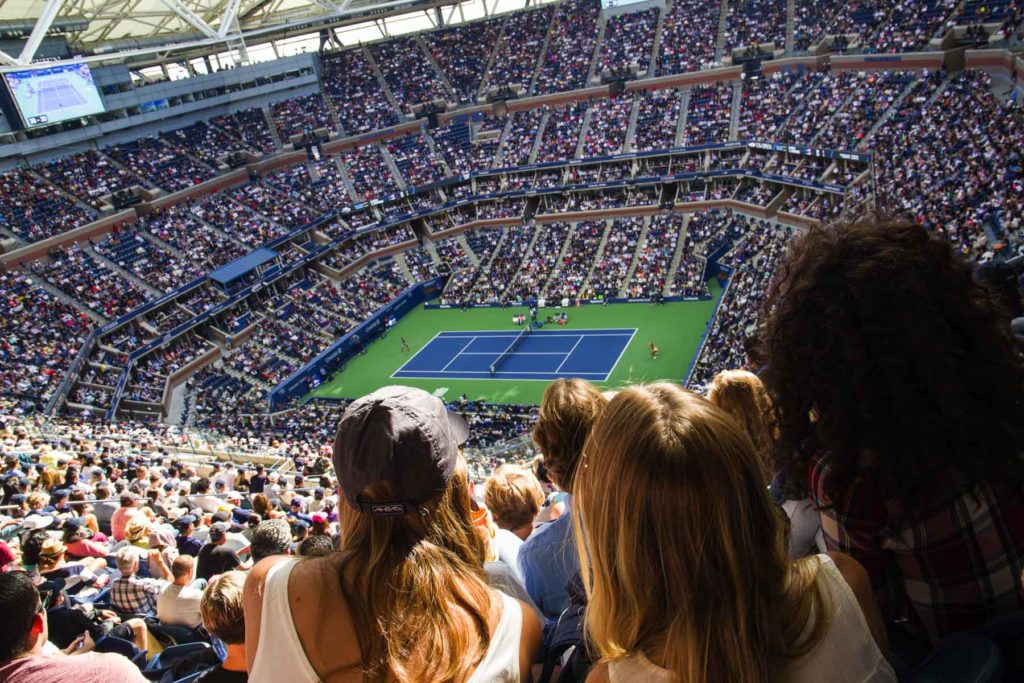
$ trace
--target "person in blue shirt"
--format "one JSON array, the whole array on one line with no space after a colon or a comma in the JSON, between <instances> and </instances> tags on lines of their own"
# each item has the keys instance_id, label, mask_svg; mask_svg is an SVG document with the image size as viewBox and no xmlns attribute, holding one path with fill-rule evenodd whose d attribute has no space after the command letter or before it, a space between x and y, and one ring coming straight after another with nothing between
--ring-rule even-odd
<instances>
[{"instance_id":1,"label":"person in blue shirt","mask_svg":"<svg viewBox=\"0 0 1024 683\"><path fill-rule=\"evenodd\" d=\"M553 484L564 492L571 492L577 465L591 427L604 410L608 400L593 385L581 379L559 379L548 386L542 399L537 422L531 436L543 454L545 467ZM566 511L556 519L537 528L520 548L518 559L526 590L543 614L546 635L568 605L567 583L579 570L579 563L574 543L572 525L572 498L570 494L566 498Z\"/></svg>"}]
</instances>

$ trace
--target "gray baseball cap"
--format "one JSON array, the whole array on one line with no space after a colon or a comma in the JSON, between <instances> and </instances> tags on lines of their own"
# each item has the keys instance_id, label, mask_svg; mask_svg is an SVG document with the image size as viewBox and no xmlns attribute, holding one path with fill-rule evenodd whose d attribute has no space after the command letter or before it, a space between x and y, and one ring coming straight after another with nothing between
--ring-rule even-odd
<instances>
[{"instance_id":1,"label":"gray baseball cap","mask_svg":"<svg viewBox=\"0 0 1024 683\"><path fill-rule=\"evenodd\" d=\"M333 452L333 464L344 496L353 509L379 516L403 515L415 512L419 506L443 493L455 470L459 455L459 447L469 436L468 426L461 416L448 411L442 399L420 389L402 386L387 386L359 399L348 406L339 424ZM397 492L397 500L380 501L360 500L359 496L366 486L384 481L393 482Z\"/></svg>"}]
</instances>

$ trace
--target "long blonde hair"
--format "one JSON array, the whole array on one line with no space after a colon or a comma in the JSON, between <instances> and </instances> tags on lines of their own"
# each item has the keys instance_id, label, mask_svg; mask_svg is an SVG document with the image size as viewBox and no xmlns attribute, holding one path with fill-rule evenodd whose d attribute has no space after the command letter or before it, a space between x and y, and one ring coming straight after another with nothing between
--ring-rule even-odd
<instances>
[{"instance_id":1,"label":"long blonde hair","mask_svg":"<svg viewBox=\"0 0 1024 683\"><path fill-rule=\"evenodd\" d=\"M772 453L775 431L770 398L761 380L753 373L743 370L726 370L717 374L709 384L707 398L713 403L738 421L750 437L764 469L766 481L770 481L775 473L775 468Z\"/></svg>"},{"instance_id":2,"label":"long blonde hair","mask_svg":"<svg viewBox=\"0 0 1024 683\"><path fill-rule=\"evenodd\" d=\"M818 564L815 560L794 565L787 560L781 521L765 489L761 468L749 438L730 417L709 402L667 382L621 390L592 431L575 477L573 521L583 580L589 600L585 618L587 631L604 661L643 654L671 672L676 682L737 681L756 683L778 679L788 662L812 650L825 630L826 599L815 580Z\"/></svg>"},{"instance_id":3,"label":"long blonde hair","mask_svg":"<svg viewBox=\"0 0 1024 683\"><path fill-rule=\"evenodd\" d=\"M472 526L468 479L464 462L460 462L447 489L438 499L421 507L422 512L392 517L378 517L354 511L347 506L341 506L342 552L347 553L339 571L341 590L349 606L359 641L364 677L371 681L400 680L460 681L484 657L490 642L488 619L492 599L483 568L485 545ZM394 500L400 496L389 482L368 486L360 497L367 500ZM477 638L474 644L457 609L469 614ZM345 568L353 565L352 582L345 579Z\"/></svg>"}]
</instances>

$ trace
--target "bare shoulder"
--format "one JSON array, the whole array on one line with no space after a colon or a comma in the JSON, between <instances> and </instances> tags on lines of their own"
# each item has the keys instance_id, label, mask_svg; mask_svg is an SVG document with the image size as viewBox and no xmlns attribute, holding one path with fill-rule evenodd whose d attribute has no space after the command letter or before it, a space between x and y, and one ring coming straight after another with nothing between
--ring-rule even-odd
<instances>
[{"instance_id":1,"label":"bare shoulder","mask_svg":"<svg viewBox=\"0 0 1024 683\"><path fill-rule=\"evenodd\" d=\"M586 679L586 683L610 683L609 672L607 663L599 663L590 671Z\"/></svg>"},{"instance_id":2,"label":"bare shoulder","mask_svg":"<svg viewBox=\"0 0 1024 683\"><path fill-rule=\"evenodd\" d=\"M255 564L247 574L245 584L245 595L252 596L262 593L263 586L270 571L277 565L289 559L285 556L271 556L264 559Z\"/></svg>"},{"instance_id":3,"label":"bare shoulder","mask_svg":"<svg viewBox=\"0 0 1024 683\"><path fill-rule=\"evenodd\" d=\"M831 552L827 554L836 566L843 578L853 591L858 597L863 594L871 594L871 587L870 580L866 571L862 565L855 559L846 553L838 552Z\"/></svg>"},{"instance_id":4,"label":"bare shoulder","mask_svg":"<svg viewBox=\"0 0 1024 683\"><path fill-rule=\"evenodd\" d=\"M518 599L517 602L523 615L522 624L522 641L535 653L539 651L543 635L543 628L540 619L535 610L526 603Z\"/></svg>"}]
</instances>

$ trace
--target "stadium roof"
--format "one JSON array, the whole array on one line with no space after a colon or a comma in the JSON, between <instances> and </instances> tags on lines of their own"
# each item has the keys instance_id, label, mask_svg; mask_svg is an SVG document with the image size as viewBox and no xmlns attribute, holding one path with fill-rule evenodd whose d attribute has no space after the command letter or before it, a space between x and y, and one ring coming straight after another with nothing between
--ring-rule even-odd
<instances>
[{"instance_id":1,"label":"stadium roof","mask_svg":"<svg viewBox=\"0 0 1024 683\"><path fill-rule=\"evenodd\" d=\"M209 275L210 279L220 284L225 285L229 284L249 273L261 266L276 259L278 255L276 251L266 248L259 248L213 271Z\"/></svg>"},{"instance_id":2,"label":"stadium roof","mask_svg":"<svg viewBox=\"0 0 1024 683\"><path fill-rule=\"evenodd\" d=\"M267 42L272 39L312 33L326 27L368 24L376 28L376 35L341 38L342 42L350 44L391 34L427 28L440 22L454 23L525 6L529 0L8 0L0 0L0 34L9 39L31 35L20 55L0 52L0 67L13 68L28 66L44 35L58 33L66 38L72 50L97 61L179 50L205 48L212 52L229 49L239 42ZM429 10L449 6L446 18ZM418 14L419 22L407 21L410 13ZM401 28L389 30L389 18L395 26L400 22Z\"/></svg>"}]
</instances>

